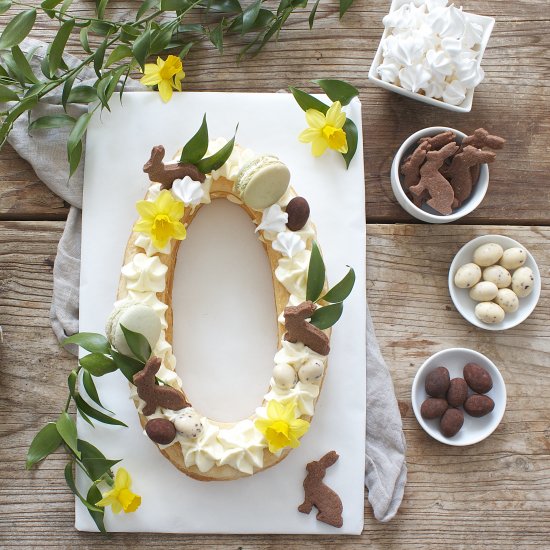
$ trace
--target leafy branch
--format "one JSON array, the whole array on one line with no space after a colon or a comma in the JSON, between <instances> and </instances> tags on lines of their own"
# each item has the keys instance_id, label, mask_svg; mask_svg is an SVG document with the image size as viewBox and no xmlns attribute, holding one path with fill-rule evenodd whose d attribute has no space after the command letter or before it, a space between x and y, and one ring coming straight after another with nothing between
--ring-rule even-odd
<instances>
[{"instance_id":1,"label":"leafy branch","mask_svg":"<svg viewBox=\"0 0 550 550\"><path fill-rule=\"evenodd\" d=\"M91 116L91 111L76 119L67 113L68 105L97 103L93 110L109 108L109 101L118 87L121 97L130 74L144 68L147 57L173 52L183 59L196 44L205 40L211 42L221 54L228 36L238 36L244 44L239 56L256 55L271 39L276 39L287 20L295 12L308 9L308 0L280 0L276 9L267 9L264 0L254 0L244 7L239 0L144 0L130 16L123 20L112 21L105 16L109 0L96 0L95 17L87 17L71 12L72 0L43 0L39 7L20 0L0 0L0 14L8 12L12 7L24 8L8 22L0 36L0 103L8 103L8 108L0 112L0 148L5 142L16 120L26 112L29 117L29 130L35 132L47 129L66 127L71 128L67 149L71 176L78 167L82 153L82 140ZM59 22L59 27L40 65L40 75L32 67L34 52L23 54L18 44L33 31L38 11ZM30 119L30 112L45 95L61 88L61 103L66 114ZM63 56L68 40L78 31L83 60L73 68L68 67ZM97 77L92 86L75 85L79 75L85 67L93 67ZM354 0L340 0L340 18L349 8ZM311 27L315 18L319 0L310 9L309 23ZM98 46L92 47L91 42L99 42Z\"/></svg>"},{"instance_id":2,"label":"leafy branch","mask_svg":"<svg viewBox=\"0 0 550 550\"><path fill-rule=\"evenodd\" d=\"M65 406L55 422L49 422L34 437L27 454L26 468L30 469L63 445L70 459L65 468L64 474L67 485L87 509L100 531L105 532L104 519L104 509L95 505L103 498L99 488L102 484L112 487L114 483L112 467L121 461L106 458L100 450L90 443L77 437L76 423L69 413L70 404L74 403L82 419L95 428L94 421L109 425L128 427L124 423L114 417L111 412L101 403L94 379L119 370L132 384L134 374L140 371L151 354L151 348L144 336L122 327L128 345L135 357L130 357L123 355L113 348L103 335L92 333L78 333L66 339L62 345L76 344L91 353L80 358L78 367L73 369L67 378L68 394ZM76 488L73 470L78 466L92 482L85 497ZM99 407L90 405L89 400Z\"/></svg>"}]
</instances>

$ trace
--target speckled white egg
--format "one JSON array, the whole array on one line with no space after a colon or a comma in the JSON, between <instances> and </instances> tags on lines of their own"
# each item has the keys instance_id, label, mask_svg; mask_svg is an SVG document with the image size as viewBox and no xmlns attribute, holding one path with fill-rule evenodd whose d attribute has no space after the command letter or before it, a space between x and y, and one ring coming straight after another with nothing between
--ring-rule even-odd
<instances>
[{"instance_id":1,"label":"speckled white egg","mask_svg":"<svg viewBox=\"0 0 550 550\"><path fill-rule=\"evenodd\" d=\"M491 301L496 297L499 289L493 282L487 281L481 281L474 286L470 291L469 294L472 299L479 302Z\"/></svg>"},{"instance_id":2,"label":"speckled white egg","mask_svg":"<svg viewBox=\"0 0 550 550\"><path fill-rule=\"evenodd\" d=\"M482 274L480 267L474 263L469 263L460 267L457 271L454 278L455 285L460 288L471 288L480 281Z\"/></svg>"},{"instance_id":3,"label":"speckled white egg","mask_svg":"<svg viewBox=\"0 0 550 550\"><path fill-rule=\"evenodd\" d=\"M534 277L533 272L530 268L526 267L519 267L514 273L512 277L512 289L518 297L522 298L528 296L532 292L534 285Z\"/></svg>"},{"instance_id":4,"label":"speckled white egg","mask_svg":"<svg viewBox=\"0 0 550 550\"><path fill-rule=\"evenodd\" d=\"M526 262L527 258L527 254L524 248L517 247L513 247L505 250L499 264L505 268L511 270L516 269L520 267Z\"/></svg>"},{"instance_id":5,"label":"speckled white egg","mask_svg":"<svg viewBox=\"0 0 550 550\"><path fill-rule=\"evenodd\" d=\"M503 248L499 245L495 243L487 243L480 246L474 251L473 258L473 262L482 267L486 267L491 266L499 261L503 254Z\"/></svg>"},{"instance_id":6,"label":"speckled white egg","mask_svg":"<svg viewBox=\"0 0 550 550\"><path fill-rule=\"evenodd\" d=\"M273 378L277 386L283 389L290 389L296 385L297 377L295 369L289 365L284 363L275 365L273 372Z\"/></svg>"},{"instance_id":7,"label":"speckled white egg","mask_svg":"<svg viewBox=\"0 0 550 550\"><path fill-rule=\"evenodd\" d=\"M518 297L515 292L508 288L503 288L498 290L498 293L494 301L507 313L512 313L518 310L519 306L519 302Z\"/></svg>"},{"instance_id":8,"label":"speckled white egg","mask_svg":"<svg viewBox=\"0 0 550 550\"><path fill-rule=\"evenodd\" d=\"M173 420L174 425L178 433L183 437L190 439L196 439L201 435L203 428L200 416L193 410L188 408L179 413Z\"/></svg>"},{"instance_id":9,"label":"speckled white egg","mask_svg":"<svg viewBox=\"0 0 550 550\"><path fill-rule=\"evenodd\" d=\"M493 302L481 302L476 305L475 310L475 314L477 318L486 323L490 324L494 324L502 322L505 316L505 311L497 304Z\"/></svg>"},{"instance_id":10,"label":"speckled white egg","mask_svg":"<svg viewBox=\"0 0 550 550\"><path fill-rule=\"evenodd\" d=\"M504 288L509 287L512 281L512 277L510 273L503 267L499 265L493 265L488 267L483 270L483 280L492 282L499 288Z\"/></svg>"},{"instance_id":11,"label":"speckled white egg","mask_svg":"<svg viewBox=\"0 0 550 550\"><path fill-rule=\"evenodd\" d=\"M319 359L314 359L307 362L300 368L298 373L300 381L303 383L314 384L319 384L323 375L324 370L324 366L323 362Z\"/></svg>"}]
</instances>

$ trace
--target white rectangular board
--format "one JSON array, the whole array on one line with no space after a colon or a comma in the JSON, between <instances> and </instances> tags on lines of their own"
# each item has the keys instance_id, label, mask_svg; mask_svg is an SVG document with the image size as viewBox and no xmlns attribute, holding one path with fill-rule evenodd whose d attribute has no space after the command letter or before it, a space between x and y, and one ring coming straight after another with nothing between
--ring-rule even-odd
<instances>
[{"instance_id":1,"label":"white rectangular board","mask_svg":"<svg viewBox=\"0 0 550 550\"><path fill-rule=\"evenodd\" d=\"M332 335L328 371L309 432L302 439L301 446L275 467L250 477L229 482L200 482L187 477L166 460L142 431L125 379L119 372L96 379L102 403L128 425L127 429L96 424L95 430L78 418L78 435L94 444L109 458L120 458L133 479L132 490L143 497L137 513L113 515L108 508L105 519L108 531L196 533L360 534L363 526L364 492L366 369L364 174L363 170L360 102L356 99L345 109L359 128L358 152L347 171L341 155L331 150L318 159L310 155L310 145L299 143L297 136L306 127L305 116L290 94L178 93L165 105L156 93L124 93L122 107L117 97L111 101L111 109L93 117L87 132L83 218L80 311L80 331L102 332L115 300L124 250L137 216L134 203L143 197L149 181L141 169L154 145L164 144L169 159L196 132L206 112L211 137L231 137L238 122L237 142L257 152L277 154L290 168L293 187L308 200L326 263L329 283L336 283L352 265L358 280ZM174 351L185 391L200 411L219 420L236 420L249 415L259 406L269 382L276 345L276 319L269 265L245 212L227 200L217 200L201 209L180 249L174 285ZM309 516L296 511L302 500L306 464L335 449L341 457L327 472L325 482L339 494L343 502L344 525L340 530L315 520L316 509ZM85 507L77 499L75 525L78 530L97 530ZM78 485L85 492L87 479L77 470Z\"/></svg>"}]
</instances>

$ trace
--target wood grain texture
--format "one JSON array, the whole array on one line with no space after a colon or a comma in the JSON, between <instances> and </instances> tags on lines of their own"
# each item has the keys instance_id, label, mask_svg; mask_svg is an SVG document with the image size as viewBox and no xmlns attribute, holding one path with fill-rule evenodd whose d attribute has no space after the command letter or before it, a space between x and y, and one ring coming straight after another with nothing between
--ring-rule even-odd
<instances>
[{"instance_id":1,"label":"wood grain texture","mask_svg":"<svg viewBox=\"0 0 550 550\"><path fill-rule=\"evenodd\" d=\"M59 451L30 473L24 470L25 453L34 434L44 423L54 419L66 396L66 378L75 360L58 347L47 319L52 289L51 266L63 224L59 222L1 222L0 227L0 322L6 334L0 353L0 548L129 548L272 549L365 548L382 549L467 548L543 548L550 535L550 322L550 228L520 227L377 225L368 226L367 292L379 339L393 376L408 445L408 482L401 511L390 524L377 523L367 502L365 512L365 529L361 537L258 536L114 534L107 537L74 531L74 501L63 480L64 454ZM487 354L499 367L507 384L508 402L503 422L488 440L468 448L447 447L428 438L414 418L410 403L410 389L415 370L428 356L441 348L466 345ZM502 334L485 332L466 324L452 306L446 287L447 268L456 250L469 239L488 232L498 232L518 240L532 252L540 266L544 284L541 300L532 317L519 327Z\"/></svg>"},{"instance_id":2,"label":"wood grain texture","mask_svg":"<svg viewBox=\"0 0 550 550\"><path fill-rule=\"evenodd\" d=\"M339 24L335 0L320 3L314 29L308 31L307 12L291 16L277 42L271 43L258 57L238 63L237 56L242 44L236 39L229 40L222 57L210 45L202 44L192 51L185 63L186 77L183 88L194 91L273 92L293 84L314 92L310 79L328 77L347 79L360 89L363 106L364 145L367 197L366 201L367 217L372 222L412 221L409 215L399 207L391 191L389 174L392 158L402 141L415 131L427 126L446 125L468 132L482 125L509 140L492 168L489 191L482 205L461 223L549 224L550 220L550 188L547 183L550 161L547 151L550 140L550 119L546 108L550 99L550 35L547 31L550 20L550 4L545 0L506 2L501 0L463 1L464 9L484 15L494 16L497 21L482 64L487 77L476 91L473 110L470 114L454 113L424 105L378 88L367 80L368 71L383 30L381 20L389 8L390 0L358 0ZM57 219L64 219L66 212L51 193L38 185L30 190L16 175L29 169L24 161L13 160L13 164L3 169L0 184L0 219ZM126 0L108 3L107 15L113 19L120 19L135 9L136 2ZM46 17L41 17L32 36L50 42L57 25ZM76 0L72 7L82 15L92 13L94 3L88 0ZM70 41L66 51L78 55L82 54L76 34ZM7 19L3 15L0 25Z\"/></svg>"}]
</instances>

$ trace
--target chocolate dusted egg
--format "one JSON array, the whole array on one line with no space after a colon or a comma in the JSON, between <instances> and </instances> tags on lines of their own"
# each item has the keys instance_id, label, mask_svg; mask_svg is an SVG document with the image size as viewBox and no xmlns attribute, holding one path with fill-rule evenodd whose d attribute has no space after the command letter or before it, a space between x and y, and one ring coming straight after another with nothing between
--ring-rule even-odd
<instances>
[{"instance_id":1,"label":"chocolate dusted egg","mask_svg":"<svg viewBox=\"0 0 550 550\"><path fill-rule=\"evenodd\" d=\"M305 198L298 196L290 200L286 208L286 212L288 216L287 227L292 231L298 231L304 227L308 220L310 215L310 209L309 204Z\"/></svg>"}]
</instances>

